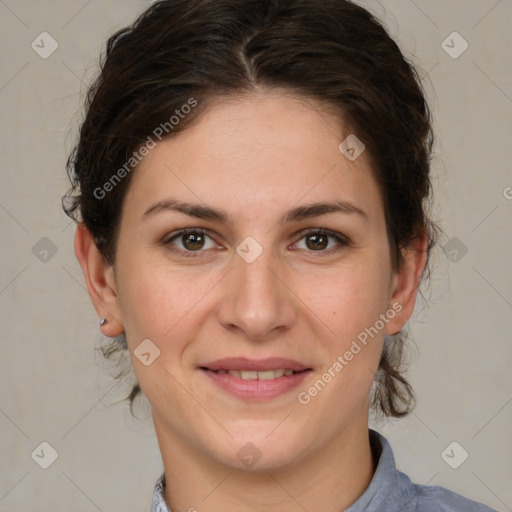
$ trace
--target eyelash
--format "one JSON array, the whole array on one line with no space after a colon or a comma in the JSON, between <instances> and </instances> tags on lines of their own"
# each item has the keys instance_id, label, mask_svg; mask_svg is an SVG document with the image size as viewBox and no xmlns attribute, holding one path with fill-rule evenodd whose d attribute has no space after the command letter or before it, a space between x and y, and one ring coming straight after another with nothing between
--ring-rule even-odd
<instances>
[{"instance_id":1,"label":"eyelash","mask_svg":"<svg viewBox=\"0 0 512 512\"><path fill-rule=\"evenodd\" d=\"M317 252L323 255L330 255L336 253L346 247L351 246L351 241L345 236L330 230L323 228L310 228L299 232L300 237L298 242L310 234L325 235L336 240L340 245L340 246L326 250L320 250L316 251L310 250L306 251L313 253ZM201 228L187 228L175 232L164 238L163 244L169 247L172 252L180 253L182 255L186 257L196 257L205 250L190 251L186 251L179 249L171 248L173 240L188 234L200 234L212 238L208 233L208 231Z\"/></svg>"}]
</instances>

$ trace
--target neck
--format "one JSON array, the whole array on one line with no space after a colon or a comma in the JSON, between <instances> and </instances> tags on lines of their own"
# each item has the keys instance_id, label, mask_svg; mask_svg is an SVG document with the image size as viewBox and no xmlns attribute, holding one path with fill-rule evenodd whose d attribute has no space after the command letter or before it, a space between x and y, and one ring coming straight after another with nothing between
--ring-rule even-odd
<instances>
[{"instance_id":1,"label":"neck","mask_svg":"<svg viewBox=\"0 0 512 512\"><path fill-rule=\"evenodd\" d=\"M155 428L162 455L166 478L165 499L171 511L210 512L221 510L225 512L263 512L274 506L281 512L295 512L301 509L323 512L338 512L347 508L359 498L371 481L374 471L374 467L367 426L347 429L320 449L289 466L262 471L242 471L222 464L186 443L155 420Z\"/></svg>"}]
</instances>

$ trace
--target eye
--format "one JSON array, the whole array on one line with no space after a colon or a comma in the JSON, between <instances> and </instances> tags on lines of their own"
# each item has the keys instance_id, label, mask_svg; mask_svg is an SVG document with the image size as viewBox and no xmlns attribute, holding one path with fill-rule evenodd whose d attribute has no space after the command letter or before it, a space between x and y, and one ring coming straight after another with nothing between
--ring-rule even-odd
<instances>
[{"instance_id":1,"label":"eye","mask_svg":"<svg viewBox=\"0 0 512 512\"><path fill-rule=\"evenodd\" d=\"M195 256L194 252L202 252L202 249L209 249L217 247L217 245L210 236L208 236L204 230L197 228L191 228L189 229L183 229L173 233L164 239L163 243L169 246L173 246L177 244L181 244L181 248L179 247L176 249L170 247L171 250L178 252L186 256ZM206 239L211 240L209 248L206 243Z\"/></svg>"},{"instance_id":2,"label":"eye","mask_svg":"<svg viewBox=\"0 0 512 512\"><path fill-rule=\"evenodd\" d=\"M181 254L186 257L195 257L199 253L207 249L220 248L213 239L208 235L206 231L200 228L188 228L172 233L163 240L164 245L168 246L170 250ZM306 251L327 254L335 253L345 247L350 246L350 240L342 234L325 229L309 229L300 232L301 240L305 240ZM334 241L334 247L329 247L330 241ZM207 241L210 240L209 247Z\"/></svg>"},{"instance_id":3,"label":"eye","mask_svg":"<svg viewBox=\"0 0 512 512\"><path fill-rule=\"evenodd\" d=\"M345 247L350 246L350 240L342 234L325 229L308 229L300 233L301 236L305 241L306 250L310 252L320 252L330 254L338 251ZM329 246L329 239L331 239L335 242L333 247L326 250Z\"/></svg>"}]
</instances>

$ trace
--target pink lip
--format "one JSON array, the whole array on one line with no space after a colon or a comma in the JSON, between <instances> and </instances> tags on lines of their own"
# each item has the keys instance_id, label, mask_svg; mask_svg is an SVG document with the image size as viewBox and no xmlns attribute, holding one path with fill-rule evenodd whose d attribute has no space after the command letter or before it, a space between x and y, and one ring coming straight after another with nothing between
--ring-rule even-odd
<instances>
[{"instance_id":1,"label":"pink lip","mask_svg":"<svg viewBox=\"0 0 512 512\"><path fill-rule=\"evenodd\" d=\"M310 368L294 360L283 358L275 357L257 360L240 357L230 357L221 359L201 365L201 368L203 368L215 371L220 370L232 370L255 371L263 371L279 369L289 369L298 372L312 368Z\"/></svg>"},{"instance_id":2,"label":"pink lip","mask_svg":"<svg viewBox=\"0 0 512 512\"><path fill-rule=\"evenodd\" d=\"M275 379L263 380L256 379L252 380L245 380L226 373L217 373L204 367L200 370L222 389L234 396L247 401L261 401L276 397L290 391L300 385L305 378L313 371L309 369L287 376L283 376ZM282 365L282 359L279 364L272 363L272 368L286 368L287 365ZM236 369L240 369L239 365ZM259 364L260 369L262 364Z\"/></svg>"}]
</instances>

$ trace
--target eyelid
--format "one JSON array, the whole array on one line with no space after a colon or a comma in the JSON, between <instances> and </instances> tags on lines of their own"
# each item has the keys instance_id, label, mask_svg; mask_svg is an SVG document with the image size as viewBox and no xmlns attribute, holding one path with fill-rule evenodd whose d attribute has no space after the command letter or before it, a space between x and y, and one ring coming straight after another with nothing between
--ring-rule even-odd
<instances>
[{"instance_id":1,"label":"eyelid","mask_svg":"<svg viewBox=\"0 0 512 512\"><path fill-rule=\"evenodd\" d=\"M351 246L352 242L349 237L341 233L325 228L306 228L298 233L301 238L310 234L324 234L332 238L336 239L344 245ZM329 252L327 251L317 251L320 252ZM314 250L310 252L315 252Z\"/></svg>"},{"instance_id":2,"label":"eyelid","mask_svg":"<svg viewBox=\"0 0 512 512\"><path fill-rule=\"evenodd\" d=\"M295 235L299 237L293 246L309 234L323 234L338 241L341 247L348 247L352 246L352 242L346 235L326 228L307 228L300 231ZM184 228L173 232L165 236L162 241L162 244L172 246L171 242L175 239L191 233L201 234L209 238L218 245L208 229L201 228ZM193 256L197 253L206 252L205 250L200 249L196 251L185 251L181 249L173 248L172 251L177 252L188 257ZM339 246L328 250L306 251L310 253L317 253L320 255L328 255L341 250Z\"/></svg>"},{"instance_id":3,"label":"eyelid","mask_svg":"<svg viewBox=\"0 0 512 512\"><path fill-rule=\"evenodd\" d=\"M162 240L162 243L167 244L172 240L181 236L192 233L196 233L205 235L212 238L210 234L209 235L209 230L202 228L184 228L172 232L168 234L166 234Z\"/></svg>"},{"instance_id":4,"label":"eyelid","mask_svg":"<svg viewBox=\"0 0 512 512\"><path fill-rule=\"evenodd\" d=\"M209 238L218 245L214 238L209 234L209 230L202 228L183 228L173 232L165 236L162 241L164 245L169 247L169 250L185 257L196 257L196 254L200 254L201 252L205 252L205 250L191 251L186 251L172 246L172 241L182 236L192 233L201 234Z\"/></svg>"}]
</instances>

